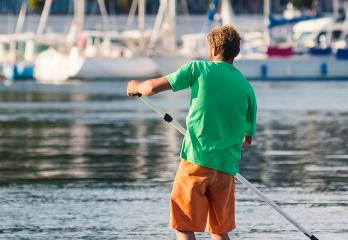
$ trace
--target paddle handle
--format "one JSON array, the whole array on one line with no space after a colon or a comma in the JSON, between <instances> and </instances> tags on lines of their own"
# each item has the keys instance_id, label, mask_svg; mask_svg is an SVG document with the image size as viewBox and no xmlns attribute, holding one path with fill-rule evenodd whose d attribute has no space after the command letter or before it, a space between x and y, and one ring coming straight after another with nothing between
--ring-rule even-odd
<instances>
[{"instance_id":1,"label":"paddle handle","mask_svg":"<svg viewBox=\"0 0 348 240\"><path fill-rule=\"evenodd\" d=\"M163 120L170 124L171 125L181 133L184 135L186 134L186 129L180 125L177 121L173 119L173 117L159 108L150 101L147 97L143 96L140 94L138 94L139 98L152 109L160 115L162 116Z\"/></svg>"}]
</instances>

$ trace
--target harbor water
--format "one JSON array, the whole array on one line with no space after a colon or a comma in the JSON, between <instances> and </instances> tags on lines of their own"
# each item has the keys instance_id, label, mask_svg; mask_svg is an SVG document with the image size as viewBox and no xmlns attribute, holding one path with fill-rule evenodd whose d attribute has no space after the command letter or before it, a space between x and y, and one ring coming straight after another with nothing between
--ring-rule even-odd
<instances>
[{"instance_id":1,"label":"harbor water","mask_svg":"<svg viewBox=\"0 0 348 240\"><path fill-rule=\"evenodd\" d=\"M140 101L125 96L127 81L83 81L73 80L60 85L48 85L31 82L19 82L0 88L0 239L147 239L175 239L174 233L168 228L169 214L168 205L172 181L175 175L182 138L181 134L165 123L150 109ZM348 82L252 82L257 96L259 108L258 115L257 135L254 142L243 154L240 173L254 184L300 223L314 232L319 239L336 240L348 239L348 93ZM237 229L230 234L231 239L255 240L298 240L307 238L243 186L237 183L236 196L236 215ZM183 123L189 106L189 90L177 93L169 92L152 97L153 101ZM198 234L198 239L210 239L207 233Z\"/></svg>"}]
</instances>

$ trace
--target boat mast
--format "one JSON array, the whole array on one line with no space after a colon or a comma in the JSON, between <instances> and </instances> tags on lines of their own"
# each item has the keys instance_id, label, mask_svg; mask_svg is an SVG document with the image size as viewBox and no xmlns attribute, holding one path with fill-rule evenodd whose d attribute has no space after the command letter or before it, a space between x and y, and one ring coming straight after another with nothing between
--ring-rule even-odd
<instances>
[{"instance_id":1,"label":"boat mast","mask_svg":"<svg viewBox=\"0 0 348 240\"><path fill-rule=\"evenodd\" d=\"M169 3L167 11L168 11L167 17L165 22L167 26L168 30L168 36L165 41L165 49L171 50L175 50L176 46L176 0L169 0Z\"/></svg>"},{"instance_id":2,"label":"boat mast","mask_svg":"<svg viewBox=\"0 0 348 240\"><path fill-rule=\"evenodd\" d=\"M84 26L85 7L85 0L74 0L74 13L72 25L70 32L72 31L75 35L79 32L83 30Z\"/></svg>"},{"instance_id":3,"label":"boat mast","mask_svg":"<svg viewBox=\"0 0 348 240\"><path fill-rule=\"evenodd\" d=\"M85 7L85 0L74 0L77 7L76 6L75 18L74 20L78 30L81 31L83 30L84 26Z\"/></svg>"},{"instance_id":4,"label":"boat mast","mask_svg":"<svg viewBox=\"0 0 348 240\"><path fill-rule=\"evenodd\" d=\"M266 45L269 46L271 42L270 33L268 26L269 24L269 19L271 15L271 0L264 0L264 14L263 18L264 26L264 40Z\"/></svg>"},{"instance_id":5,"label":"boat mast","mask_svg":"<svg viewBox=\"0 0 348 240\"><path fill-rule=\"evenodd\" d=\"M144 49L146 44L145 43L144 35L145 27L145 18L146 10L145 5L145 0L138 0L138 29L140 32L140 34L139 45L141 49Z\"/></svg>"},{"instance_id":6,"label":"boat mast","mask_svg":"<svg viewBox=\"0 0 348 240\"><path fill-rule=\"evenodd\" d=\"M333 0L332 3L333 11L333 15L335 19L339 17L339 16L340 0Z\"/></svg>"},{"instance_id":7,"label":"boat mast","mask_svg":"<svg viewBox=\"0 0 348 240\"><path fill-rule=\"evenodd\" d=\"M26 1L23 1L22 4L18 18L16 26L15 33L21 33L23 31L23 27L26 15L27 5Z\"/></svg>"},{"instance_id":8,"label":"boat mast","mask_svg":"<svg viewBox=\"0 0 348 240\"><path fill-rule=\"evenodd\" d=\"M153 29L153 33L152 33L150 41L148 45L149 53L152 54L158 39L159 39L159 34L161 34L161 40L162 46L165 50L172 51L176 49L176 0L160 0L160 4L158 12Z\"/></svg>"},{"instance_id":9,"label":"boat mast","mask_svg":"<svg viewBox=\"0 0 348 240\"><path fill-rule=\"evenodd\" d=\"M152 54L152 50L153 51L158 38L159 33L161 29L161 26L163 22L164 15L165 15L168 4L168 0L160 0L159 10L158 11L155 21L151 36L148 46L150 54Z\"/></svg>"},{"instance_id":10,"label":"boat mast","mask_svg":"<svg viewBox=\"0 0 348 240\"><path fill-rule=\"evenodd\" d=\"M38 34L42 34L44 31L47 21L51 6L52 2L52 0L46 0L45 3L40 19L38 27L36 33Z\"/></svg>"},{"instance_id":11,"label":"boat mast","mask_svg":"<svg viewBox=\"0 0 348 240\"><path fill-rule=\"evenodd\" d=\"M343 9L345 16L345 22L344 20L345 24L348 24L348 1L344 1L343 4Z\"/></svg>"},{"instance_id":12,"label":"boat mast","mask_svg":"<svg viewBox=\"0 0 348 240\"><path fill-rule=\"evenodd\" d=\"M128 30L133 24L134 19L137 8L138 10L138 30L143 33L145 29L145 20L146 10L145 5L146 7L146 1L144 0L133 0L130 9L126 25L125 30Z\"/></svg>"},{"instance_id":13,"label":"boat mast","mask_svg":"<svg viewBox=\"0 0 348 240\"><path fill-rule=\"evenodd\" d=\"M139 1L138 16L138 29L139 29L141 33L143 33L145 28L145 0L137 0Z\"/></svg>"},{"instance_id":14,"label":"boat mast","mask_svg":"<svg viewBox=\"0 0 348 240\"><path fill-rule=\"evenodd\" d=\"M17 21L15 31L16 35L17 34L21 33L23 31L23 27L26 15L27 5L26 1L23 1ZM16 37L11 41L10 42L9 51L9 55L12 60L16 61L17 56L16 51L17 40Z\"/></svg>"},{"instance_id":15,"label":"boat mast","mask_svg":"<svg viewBox=\"0 0 348 240\"><path fill-rule=\"evenodd\" d=\"M221 16L222 24L224 25L229 24L233 24L234 20L234 14L232 9L231 2L230 0L222 0L221 3Z\"/></svg>"},{"instance_id":16,"label":"boat mast","mask_svg":"<svg viewBox=\"0 0 348 240\"><path fill-rule=\"evenodd\" d=\"M105 31L109 31L110 29L110 25L108 15L105 4L104 0L98 0L97 3L98 1L98 6L102 17L104 28Z\"/></svg>"},{"instance_id":17,"label":"boat mast","mask_svg":"<svg viewBox=\"0 0 348 240\"><path fill-rule=\"evenodd\" d=\"M126 26L124 30L129 30L133 24L134 16L135 18L135 13L137 9L138 5L138 0L133 0L132 3L129 13L128 17L127 18Z\"/></svg>"},{"instance_id":18,"label":"boat mast","mask_svg":"<svg viewBox=\"0 0 348 240\"><path fill-rule=\"evenodd\" d=\"M76 42L76 38L78 34L78 33L82 31L84 27L85 4L85 0L74 0L74 14L72 23L69 31L66 38L66 41L69 46L69 44L73 44Z\"/></svg>"}]
</instances>

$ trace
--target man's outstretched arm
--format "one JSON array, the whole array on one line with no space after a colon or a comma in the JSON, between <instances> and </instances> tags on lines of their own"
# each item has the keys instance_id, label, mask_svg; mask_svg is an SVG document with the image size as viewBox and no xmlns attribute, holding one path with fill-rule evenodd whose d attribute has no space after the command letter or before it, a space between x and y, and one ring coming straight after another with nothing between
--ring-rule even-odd
<instances>
[{"instance_id":1,"label":"man's outstretched arm","mask_svg":"<svg viewBox=\"0 0 348 240\"><path fill-rule=\"evenodd\" d=\"M141 94L145 96L151 96L160 92L168 90L171 90L172 88L167 79L165 76L160 78L150 79L143 82L132 80L128 82L127 91L127 95L130 96L134 96L138 94Z\"/></svg>"}]
</instances>

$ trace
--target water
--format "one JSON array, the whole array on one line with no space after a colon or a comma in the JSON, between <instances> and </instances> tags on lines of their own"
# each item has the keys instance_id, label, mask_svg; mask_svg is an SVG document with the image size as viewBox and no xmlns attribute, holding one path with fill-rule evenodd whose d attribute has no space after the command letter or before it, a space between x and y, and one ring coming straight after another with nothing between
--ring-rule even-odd
<instances>
[{"instance_id":1,"label":"water","mask_svg":"<svg viewBox=\"0 0 348 240\"><path fill-rule=\"evenodd\" d=\"M174 234L167 227L169 215L168 203L172 181L177 167L182 136L169 126L162 122L155 113L138 100L125 97L126 82L86 82L72 81L62 85L45 85L32 82L14 84L8 87L0 86L0 239L174 239ZM328 82L293 83L287 82L272 83L268 82L259 83L253 82L259 104L257 136L253 145L244 153L240 172L301 223L314 232L321 239L339 240L348 239L347 189L348 167L348 83ZM294 240L307 238L242 186L238 183L236 206L237 228L231 235L232 239ZM188 107L188 91L177 93L162 94L152 98L157 104L165 109L183 123ZM207 234L199 234L198 239L209 239Z\"/></svg>"}]
</instances>

